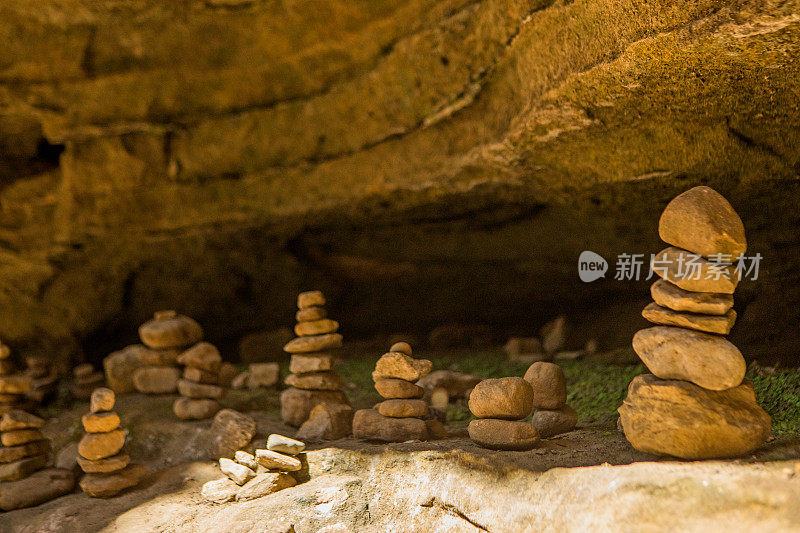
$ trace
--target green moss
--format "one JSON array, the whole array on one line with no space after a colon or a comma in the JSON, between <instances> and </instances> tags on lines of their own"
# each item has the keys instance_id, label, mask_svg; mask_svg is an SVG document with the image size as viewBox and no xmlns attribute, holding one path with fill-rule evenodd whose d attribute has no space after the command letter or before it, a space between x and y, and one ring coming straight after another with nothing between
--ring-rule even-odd
<instances>
[{"instance_id":1,"label":"green moss","mask_svg":"<svg viewBox=\"0 0 800 533\"><path fill-rule=\"evenodd\" d=\"M800 435L800 373L795 369L790 369L766 373L758 367L751 368L747 375L753 382L757 397L760 404L769 414L772 418L772 428L774 433L780 435L785 434Z\"/></svg>"}]
</instances>

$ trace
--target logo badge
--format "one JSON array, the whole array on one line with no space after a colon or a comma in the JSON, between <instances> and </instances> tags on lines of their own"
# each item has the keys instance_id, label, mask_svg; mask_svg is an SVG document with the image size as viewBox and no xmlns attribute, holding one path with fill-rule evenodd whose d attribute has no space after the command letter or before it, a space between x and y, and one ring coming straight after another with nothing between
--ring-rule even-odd
<instances>
[{"instance_id":1,"label":"logo badge","mask_svg":"<svg viewBox=\"0 0 800 533\"><path fill-rule=\"evenodd\" d=\"M584 282L592 282L600 278L604 277L608 269L608 262L601 256L594 252L586 250L581 253L578 260L578 271L580 279Z\"/></svg>"}]
</instances>

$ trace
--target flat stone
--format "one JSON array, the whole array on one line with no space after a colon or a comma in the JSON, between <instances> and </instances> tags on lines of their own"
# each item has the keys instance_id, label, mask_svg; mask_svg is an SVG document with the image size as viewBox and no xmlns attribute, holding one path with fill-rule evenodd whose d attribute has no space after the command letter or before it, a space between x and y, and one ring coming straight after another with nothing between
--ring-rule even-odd
<instances>
[{"instance_id":1,"label":"flat stone","mask_svg":"<svg viewBox=\"0 0 800 533\"><path fill-rule=\"evenodd\" d=\"M416 359L400 352L388 352L377 361L375 370L372 375L375 382L381 379L391 378L402 379L407 381L414 382L427 375L432 371L432 362L424 359Z\"/></svg>"},{"instance_id":2,"label":"flat stone","mask_svg":"<svg viewBox=\"0 0 800 533\"><path fill-rule=\"evenodd\" d=\"M263 497L293 486L298 482L290 475L285 473L261 473L245 484L236 494L236 501L247 501Z\"/></svg>"},{"instance_id":3,"label":"flat stone","mask_svg":"<svg viewBox=\"0 0 800 533\"><path fill-rule=\"evenodd\" d=\"M389 442L402 442L414 440L425 441L428 437L428 431L425 421L417 418L396 418L384 417L376 409L363 409L355 412L353 422L353 435L355 439Z\"/></svg>"},{"instance_id":4,"label":"flat stone","mask_svg":"<svg viewBox=\"0 0 800 533\"><path fill-rule=\"evenodd\" d=\"M115 402L115 393L109 388L102 387L94 390L91 395L90 402L90 411L94 413L110 411L114 408Z\"/></svg>"},{"instance_id":5,"label":"flat stone","mask_svg":"<svg viewBox=\"0 0 800 533\"><path fill-rule=\"evenodd\" d=\"M227 475L230 480L240 486L244 484L256 475L255 471L228 458L219 458L219 465L222 472Z\"/></svg>"},{"instance_id":6,"label":"flat stone","mask_svg":"<svg viewBox=\"0 0 800 533\"><path fill-rule=\"evenodd\" d=\"M308 419L302 425L297 433L297 438L310 442L316 442L324 440L334 440L346 437L351 434L354 411L349 405L335 404L329 404L323 402L312 409Z\"/></svg>"},{"instance_id":7,"label":"flat stone","mask_svg":"<svg viewBox=\"0 0 800 533\"><path fill-rule=\"evenodd\" d=\"M695 254L678 248L671 247L663 250L653 257L651 267L657 275L682 289L692 292L699 292L733 294L739 281L739 272L734 266L712 263Z\"/></svg>"},{"instance_id":8,"label":"flat stone","mask_svg":"<svg viewBox=\"0 0 800 533\"><path fill-rule=\"evenodd\" d=\"M746 372L746 362L737 347L723 337L681 328L659 326L637 331L632 340L633 349L652 373L659 378L690 381L701 387L711 390L724 390L740 385Z\"/></svg>"},{"instance_id":9,"label":"flat stone","mask_svg":"<svg viewBox=\"0 0 800 533\"><path fill-rule=\"evenodd\" d=\"M173 411L176 416L183 420L201 420L213 417L222 407L218 400L204 398L202 399L196 399L183 397L175 400L173 404Z\"/></svg>"},{"instance_id":10,"label":"flat stone","mask_svg":"<svg viewBox=\"0 0 800 533\"><path fill-rule=\"evenodd\" d=\"M105 383L105 377L102 371L95 371L88 375L84 376L80 376L76 378L75 382L78 386L83 387L93 388L103 386Z\"/></svg>"},{"instance_id":11,"label":"flat stone","mask_svg":"<svg viewBox=\"0 0 800 533\"><path fill-rule=\"evenodd\" d=\"M174 393L177 389L177 381L181 376L180 370L174 367L166 367L150 366L137 369L133 377L135 389L139 392L149 394L169 394Z\"/></svg>"},{"instance_id":12,"label":"flat stone","mask_svg":"<svg viewBox=\"0 0 800 533\"><path fill-rule=\"evenodd\" d=\"M204 484L201 489L201 495L208 501L215 503L225 503L234 501L240 486L227 477L210 481Z\"/></svg>"},{"instance_id":13,"label":"flat stone","mask_svg":"<svg viewBox=\"0 0 800 533\"><path fill-rule=\"evenodd\" d=\"M342 388L343 382L339 375L331 371L323 372L301 374L290 374L285 380L286 385L306 390L337 390Z\"/></svg>"},{"instance_id":14,"label":"flat stone","mask_svg":"<svg viewBox=\"0 0 800 533\"><path fill-rule=\"evenodd\" d=\"M324 294L320 291L316 290L314 291L307 291L299 293L297 300L297 306L299 309L303 309L311 307L322 307L326 305L326 300Z\"/></svg>"},{"instance_id":15,"label":"flat stone","mask_svg":"<svg viewBox=\"0 0 800 533\"><path fill-rule=\"evenodd\" d=\"M270 450L260 449L255 449L255 455L257 463L265 468L272 470L289 471L297 471L301 469L302 465L301 461L295 457Z\"/></svg>"},{"instance_id":16,"label":"flat stone","mask_svg":"<svg viewBox=\"0 0 800 533\"><path fill-rule=\"evenodd\" d=\"M39 429L18 429L20 430L5 431L0 434L0 442L4 446L15 446L25 444L27 443L44 439L44 436Z\"/></svg>"},{"instance_id":17,"label":"flat stone","mask_svg":"<svg viewBox=\"0 0 800 533\"><path fill-rule=\"evenodd\" d=\"M732 294L689 292L663 279L658 279L652 285L650 290L653 300L659 305L677 311L713 315L725 315L732 307L734 302Z\"/></svg>"},{"instance_id":18,"label":"flat stone","mask_svg":"<svg viewBox=\"0 0 800 533\"><path fill-rule=\"evenodd\" d=\"M481 381L471 392L468 404L472 414L479 418L520 419L527 417L533 408L534 394L530 385L521 377L505 377L504 378L488 379Z\"/></svg>"},{"instance_id":19,"label":"flat stone","mask_svg":"<svg viewBox=\"0 0 800 533\"><path fill-rule=\"evenodd\" d=\"M655 303L649 303L642 312L642 316L649 321L658 324L676 326L706 332L724 335L729 333L736 320L737 315L735 310L731 309L724 315L707 315L681 312L677 312L665 307L662 307Z\"/></svg>"},{"instance_id":20,"label":"flat stone","mask_svg":"<svg viewBox=\"0 0 800 533\"><path fill-rule=\"evenodd\" d=\"M0 376L0 393L11 394L26 394L30 392L32 388L33 382L30 377L13 375L11 376Z\"/></svg>"},{"instance_id":21,"label":"flat stone","mask_svg":"<svg viewBox=\"0 0 800 533\"><path fill-rule=\"evenodd\" d=\"M103 412L101 413L91 413L83 415L82 419L82 423L85 431L89 433L106 433L114 430L118 428L120 424L120 417L114 412Z\"/></svg>"},{"instance_id":22,"label":"flat stone","mask_svg":"<svg viewBox=\"0 0 800 533\"><path fill-rule=\"evenodd\" d=\"M324 307L313 306L300 309L296 312L296 322L306 322L318 320L323 319L327 317L327 313Z\"/></svg>"},{"instance_id":23,"label":"flat stone","mask_svg":"<svg viewBox=\"0 0 800 533\"><path fill-rule=\"evenodd\" d=\"M122 452L112 456L96 460L90 460L78 455L76 458L78 464L85 473L109 473L121 470L128 466L130 459L129 454Z\"/></svg>"},{"instance_id":24,"label":"flat stone","mask_svg":"<svg viewBox=\"0 0 800 533\"><path fill-rule=\"evenodd\" d=\"M340 404L351 405L343 391L339 390L334 391L316 390L304 390L296 388L288 388L282 392L280 397L281 411L281 417L283 422L291 426L298 427L309 418L311 410L317 405L324 402L331 404Z\"/></svg>"},{"instance_id":25,"label":"flat stone","mask_svg":"<svg viewBox=\"0 0 800 533\"><path fill-rule=\"evenodd\" d=\"M731 256L733 261L746 252L747 245L743 223L728 201L716 191L706 186L697 186L675 197L664 210L659 221L659 236L667 243L706 257L721 254Z\"/></svg>"},{"instance_id":26,"label":"flat stone","mask_svg":"<svg viewBox=\"0 0 800 533\"><path fill-rule=\"evenodd\" d=\"M257 469L258 465L254 456L254 455L242 450L240 450L235 452L234 457L234 461L237 463L247 467L254 471Z\"/></svg>"},{"instance_id":27,"label":"flat stone","mask_svg":"<svg viewBox=\"0 0 800 533\"><path fill-rule=\"evenodd\" d=\"M86 377L93 374L95 372L94 368L91 364L87 363L81 363L83 364L76 365L73 369L73 375L77 378Z\"/></svg>"},{"instance_id":28,"label":"flat stone","mask_svg":"<svg viewBox=\"0 0 800 533\"><path fill-rule=\"evenodd\" d=\"M340 347L343 339L342 335L338 333L330 333L330 334L311 336L298 337L290 341L284 346L284 350L288 353L307 353L324 351Z\"/></svg>"},{"instance_id":29,"label":"flat stone","mask_svg":"<svg viewBox=\"0 0 800 533\"><path fill-rule=\"evenodd\" d=\"M412 346L407 342L402 341L393 344L390 348L388 352L399 352L409 356L413 356Z\"/></svg>"},{"instance_id":30,"label":"flat stone","mask_svg":"<svg viewBox=\"0 0 800 533\"><path fill-rule=\"evenodd\" d=\"M209 398L214 399L219 399L223 397L225 393L225 389L217 385L205 384L195 382L180 378L177 382L177 388L179 393L185 397L197 399Z\"/></svg>"},{"instance_id":31,"label":"flat stone","mask_svg":"<svg viewBox=\"0 0 800 533\"><path fill-rule=\"evenodd\" d=\"M523 378L530 384L533 391L533 407L537 409L558 409L566 404L567 395L565 375L561 367L556 364L548 362L536 362L529 367Z\"/></svg>"},{"instance_id":32,"label":"flat stone","mask_svg":"<svg viewBox=\"0 0 800 533\"><path fill-rule=\"evenodd\" d=\"M45 425L45 420L37 416L21 410L11 410L3 415L0 419L0 431L9 431L21 429L31 429L40 428Z\"/></svg>"},{"instance_id":33,"label":"flat stone","mask_svg":"<svg viewBox=\"0 0 800 533\"><path fill-rule=\"evenodd\" d=\"M235 451L245 448L255 435L256 429L256 423L254 419L247 415L231 409L222 409L215 416L210 429L212 437L212 449L218 457L233 457Z\"/></svg>"},{"instance_id":34,"label":"flat stone","mask_svg":"<svg viewBox=\"0 0 800 533\"><path fill-rule=\"evenodd\" d=\"M297 439L293 439L279 434L270 434L267 440L267 449L273 451L284 453L291 455L296 455L304 451L306 447L305 443Z\"/></svg>"},{"instance_id":35,"label":"flat stone","mask_svg":"<svg viewBox=\"0 0 800 533\"><path fill-rule=\"evenodd\" d=\"M428 414L429 406L426 401L418 399L388 399L378 404L376 407L378 411L382 416L396 418L420 418L424 417Z\"/></svg>"},{"instance_id":36,"label":"flat stone","mask_svg":"<svg viewBox=\"0 0 800 533\"><path fill-rule=\"evenodd\" d=\"M333 359L331 355L324 353L302 354L297 353L291 356L289 371L294 374L298 374L331 370L333 366Z\"/></svg>"},{"instance_id":37,"label":"flat stone","mask_svg":"<svg viewBox=\"0 0 800 533\"><path fill-rule=\"evenodd\" d=\"M525 422L490 418L472 420L468 427L469 438L482 447L501 450L527 450L536 447L539 442L540 438L536 428Z\"/></svg>"},{"instance_id":38,"label":"flat stone","mask_svg":"<svg viewBox=\"0 0 800 533\"><path fill-rule=\"evenodd\" d=\"M386 378L375 381L375 387L377 391L383 398L390 399L401 399L399 398L415 399L422 398L425 393L425 389L411 382L405 380L394 378Z\"/></svg>"},{"instance_id":39,"label":"flat stone","mask_svg":"<svg viewBox=\"0 0 800 533\"><path fill-rule=\"evenodd\" d=\"M295 334L299 336L309 336L329 334L338 331L339 325L337 321L326 318L317 320L301 322L297 323L294 328Z\"/></svg>"},{"instance_id":40,"label":"flat stone","mask_svg":"<svg viewBox=\"0 0 800 533\"><path fill-rule=\"evenodd\" d=\"M425 389L427 393L431 393L433 390L442 388L447 391L448 396L453 397L463 397L466 392L476 386L482 379L462 372L458 372L450 370L436 370L421 378L416 384Z\"/></svg>"},{"instance_id":41,"label":"flat stone","mask_svg":"<svg viewBox=\"0 0 800 533\"><path fill-rule=\"evenodd\" d=\"M99 498L107 498L112 497L129 488L136 486L147 472L147 468L143 465L137 464L130 464L122 470L108 474L86 474L81 480L79 484L82 490L89 496Z\"/></svg>"},{"instance_id":42,"label":"flat stone","mask_svg":"<svg viewBox=\"0 0 800 533\"><path fill-rule=\"evenodd\" d=\"M4 447L0 447L0 463L10 463L28 457L49 453L51 448L51 442L45 439L16 446Z\"/></svg>"},{"instance_id":43,"label":"flat stone","mask_svg":"<svg viewBox=\"0 0 800 533\"><path fill-rule=\"evenodd\" d=\"M280 376L279 364L275 362L268 362L266 363L253 363L249 365L247 383L247 387L252 389L262 387L270 387L274 386L279 382Z\"/></svg>"},{"instance_id":44,"label":"flat stone","mask_svg":"<svg viewBox=\"0 0 800 533\"><path fill-rule=\"evenodd\" d=\"M202 340L203 330L197 322L186 316L177 314L173 311L156 313L153 319L140 326L139 333L142 342L147 346L154 349L161 349L180 348L197 343Z\"/></svg>"},{"instance_id":45,"label":"flat stone","mask_svg":"<svg viewBox=\"0 0 800 533\"><path fill-rule=\"evenodd\" d=\"M55 468L49 468L35 473L23 479L16 481L9 481L0 483L0 509L7 511L34 506L72 492L75 484L75 477L72 471Z\"/></svg>"},{"instance_id":46,"label":"flat stone","mask_svg":"<svg viewBox=\"0 0 800 533\"><path fill-rule=\"evenodd\" d=\"M180 364L201 369L211 373L218 374L222 361L221 355L218 350L213 344L206 342L200 342L181 353L177 360Z\"/></svg>"},{"instance_id":47,"label":"flat stone","mask_svg":"<svg viewBox=\"0 0 800 533\"><path fill-rule=\"evenodd\" d=\"M577 415L573 408L568 405L565 405L560 408L552 410L541 409L537 409L532 416L531 423L537 430L541 438L546 438L571 431L574 429L577 423Z\"/></svg>"},{"instance_id":48,"label":"flat stone","mask_svg":"<svg viewBox=\"0 0 800 533\"><path fill-rule=\"evenodd\" d=\"M625 436L636 450L661 455L670 455L689 460L733 457L749 454L765 442L770 433L771 419L758 404L752 386L748 382L723 391L710 391L686 381L672 380L661 380L650 374L634 377L628 389L628 394L619 410Z\"/></svg>"},{"instance_id":49,"label":"flat stone","mask_svg":"<svg viewBox=\"0 0 800 533\"><path fill-rule=\"evenodd\" d=\"M194 367L185 367L182 375L183 379L198 383L215 385L219 385L219 374L210 372ZM177 390L177 378L176 380L175 386Z\"/></svg>"},{"instance_id":50,"label":"flat stone","mask_svg":"<svg viewBox=\"0 0 800 533\"><path fill-rule=\"evenodd\" d=\"M0 464L0 482L14 481L22 479L47 466L48 460L47 454L33 456L24 458L13 462Z\"/></svg>"},{"instance_id":51,"label":"flat stone","mask_svg":"<svg viewBox=\"0 0 800 533\"><path fill-rule=\"evenodd\" d=\"M91 433L84 435L79 444L78 450L80 455L87 459L93 460L102 459L117 454L123 447L125 440L125 432L121 429L117 429L107 433Z\"/></svg>"}]
</instances>

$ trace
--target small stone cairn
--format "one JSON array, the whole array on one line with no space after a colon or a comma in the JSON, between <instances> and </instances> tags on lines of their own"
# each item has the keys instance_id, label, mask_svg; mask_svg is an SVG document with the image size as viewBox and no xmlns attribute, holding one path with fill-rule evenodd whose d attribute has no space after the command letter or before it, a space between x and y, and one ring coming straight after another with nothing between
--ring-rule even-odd
<instances>
[{"instance_id":1,"label":"small stone cairn","mask_svg":"<svg viewBox=\"0 0 800 533\"><path fill-rule=\"evenodd\" d=\"M58 377L50 359L40 356L31 355L25 358L26 366L26 370L22 372L24 376L29 377L32 381L32 388L28 395L29 399L37 405L50 402L56 397L58 386Z\"/></svg>"},{"instance_id":2,"label":"small stone cairn","mask_svg":"<svg viewBox=\"0 0 800 533\"><path fill-rule=\"evenodd\" d=\"M130 456L123 450L127 433L120 427L120 418L113 410L115 403L115 393L109 388L99 388L92 392L90 403L90 412L82 416L82 423L86 433L78 445L78 454L76 458L79 466L86 474L79 483L82 490L89 496L101 498L111 497L126 489L137 485L146 472L146 466L130 463Z\"/></svg>"},{"instance_id":3,"label":"small stone cairn","mask_svg":"<svg viewBox=\"0 0 800 533\"><path fill-rule=\"evenodd\" d=\"M185 366L182 378L178 380L178 390L182 397L177 399L173 405L173 410L178 417L185 420L194 419L205 419L213 417L222 407L219 401L225 394L225 388L219 385L219 373L222 363L222 359L219 352L215 346L207 342L200 342L181 354L177 361Z\"/></svg>"},{"instance_id":4,"label":"small stone cairn","mask_svg":"<svg viewBox=\"0 0 800 533\"><path fill-rule=\"evenodd\" d=\"M42 434L41 429L45 423L43 419L21 410L12 410L5 413L0 420L0 440L3 444L0 448L0 509L7 511L39 504L72 491L75 483L74 474L69 470L54 468L47 468L52 443Z\"/></svg>"},{"instance_id":5,"label":"small stone cairn","mask_svg":"<svg viewBox=\"0 0 800 533\"><path fill-rule=\"evenodd\" d=\"M105 386L105 378L103 372L96 370L90 363L82 363L73 368L74 381L70 388L70 392L75 399L81 401L85 401L89 400L93 391L97 388Z\"/></svg>"},{"instance_id":6,"label":"small stone cairn","mask_svg":"<svg viewBox=\"0 0 800 533\"><path fill-rule=\"evenodd\" d=\"M220 469L227 477L207 482L201 489L201 494L206 500L216 503L225 503L233 501L246 501L266 496L295 485L300 481L305 480L303 470L307 470L303 442L276 434L272 434L267 438L267 449L256 449L254 454L241 450L235 452L233 460L224 457L219 460Z\"/></svg>"},{"instance_id":7,"label":"small stone cairn","mask_svg":"<svg viewBox=\"0 0 800 533\"><path fill-rule=\"evenodd\" d=\"M18 409L26 410L33 407L27 396L32 391L33 385L33 381L30 377L16 373L16 368L11 358L11 349L0 341L0 414L4 414L10 411Z\"/></svg>"},{"instance_id":8,"label":"small stone cairn","mask_svg":"<svg viewBox=\"0 0 800 533\"><path fill-rule=\"evenodd\" d=\"M179 314L173 310L163 310L155 313L153 318L140 326L138 335L147 350L140 352L141 365L133 371L133 387L139 392L149 394L172 394L176 392L181 374L177 364L179 356L188 348L200 342L203 337L203 330L196 321L187 316Z\"/></svg>"},{"instance_id":9,"label":"small stone cairn","mask_svg":"<svg viewBox=\"0 0 800 533\"><path fill-rule=\"evenodd\" d=\"M445 436L446 432L440 422L430 416L429 403L422 398L426 391L415 383L432 371L432 361L413 358L411 346L403 341L391 346L390 350L377 361L375 370L372 375L376 390L385 400L371 409L363 409L355 412L353 420L353 436L358 439L388 442L403 442L413 440L428 440Z\"/></svg>"},{"instance_id":10,"label":"small stone cairn","mask_svg":"<svg viewBox=\"0 0 800 533\"><path fill-rule=\"evenodd\" d=\"M343 382L340 376L332 370L334 360L330 351L342 346L342 335L337 333L339 325L336 321L329 319L325 309L326 300L321 291L307 291L298 295L295 332L296 337L284 346L284 351L291 354L290 373L284 383L290 387L281 393L281 415L284 423L297 428L308 419L312 409L320 403L351 405L342 389Z\"/></svg>"},{"instance_id":11,"label":"small stone cairn","mask_svg":"<svg viewBox=\"0 0 800 533\"><path fill-rule=\"evenodd\" d=\"M653 257L652 269L660 278L650 287L654 301L643 310L643 316L657 326L636 332L632 342L634 350L652 373L634 378L629 387L627 398L619 409L621 425L626 437L636 449L649 453L671 455L686 459L698 459L736 456L750 453L769 437L771 419L757 403L752 384L743 380L747 366L739 350L724 337L734 324L733 295L741 274L733 265L745 253L747 245L742 221L725 198L709 187L701 186L686 191L672 200L664 210L659 223L659 235L671 246Z\"/></svg>"},{"instance_id":12,"label":"small stone cairn","mask_svg":"<svg viewBox=\"0 0 800 533\"><path fill-rule=\"evenodd\" d=\"M476 419L471 421L468 427L469 436L474 442L483 447L501 450L527 450L533 448L538 444L540 437L536 427L524 421L532 411L534 404L534 392L530 384L522 377L504 377L484 380L477 384L470 395L468 404L470 410Z\"/></svg>"},{"instance_id":13,"label":"small stone cairn","mask_svg":"<svg viewBox=\"0 0 800 533\"><path fill-rule=\"evenodd\" d=\"M546 438L571 431L577 423L577 415L572 407L566 404L567 396L566 381L564 373L559 365L549 362L536 362L531 365L525 373L524 380L529 383L533 391L533 406L535 410L532 419L532 423L541 438Z\"/></svg>"}]
</instances>

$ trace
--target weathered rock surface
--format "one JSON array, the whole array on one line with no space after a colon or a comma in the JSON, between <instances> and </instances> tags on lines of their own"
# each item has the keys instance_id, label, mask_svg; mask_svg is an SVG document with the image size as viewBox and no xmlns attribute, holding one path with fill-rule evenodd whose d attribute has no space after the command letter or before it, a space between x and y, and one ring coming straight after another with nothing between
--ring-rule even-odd
<instances>
[{"instance_id":1,"label":"weathered rock surface","mask_svg":"<svg viewBox=\"0 0 800 533\"><path fill-rule=\"evenodd\" d=\"M100 413L89 413L82 416L82 424L85 431L89 433L104 433L112 431L118 428L120 424L120 419L117 413L111 412L104 412Z\"/></svg>"},{"instance_id":2,"label":"weathered rock surface","mask_svg":"<svg viewBox=\"0 0 800 533\"><path fill-rule=\"evenodd\" d=\"M723 391L709 391L686 381L660 380L651 374L635 377L629 386L627 398L619 409L625 436L637 450L664 455L671 455L685 459L703 459L740 456L749 453L764 443L770 433L771 419L757 403L752 386L746 383Z\"/></svg>"},{"instance_id":3,"label":"weathered rock surface","mask_svg":"<svg viewBox=\"0 0 800 533\"><path fill-rule=\"evenodd\" d=\"M656 304L676 311L715 315L724 315L733 307L733 295L718 293L700 293L687 291L663 279L659 279L651 285L651 295Z\"/></svg>"},{"instance_id":4,"label":"weathered rock surface","mask_svg":"<svg viewBox=\"0 0 800 533\"><path fill-rule=\"evenodd\" d=\"M533 414L531 421L531 425L536 428L539 435L543 438L547 438L571 431L575 428L578 419L577 414L571 406L565 405L558 409L537 409Z\"/></svg>"},{"instance_id":5,"label":"weathered rock surface","mask_svg":"<svg viewBox=\"0 0 800 533\"><path fill-rule=\"evenodd\" d=\"M281 412L281 417L284 423L295 427L299 427L308 419L312 409L317 405L324 402L332 404L340 404L351 405L344 391L306 390L290 388L283 391L280 398Z\"/></svg>"},{"instance_id":6,"label":"weathered rock surface","mask_svg":"<svg viewBox=\"0 0 800 533\"><path fill-rule=\"evenodd\" d=\"M278 452L292 455L296 455L304 451L306 446L304 442L281 435L277 434L270 434L267 440L267 449Z\"/></svg>"},{"instance_id":7,"label":"weathered rock surface","mask_svg":"<svg viewBox=\"0 0 800 533\"><path fill-rule=\"evenodd\" d=\"M45 467L48 462L48 458L46 454L42 454L17 460L9 463L0 463L0 482L4 482L20 480Z\"/></svg>"},{"instance_id":8,"label":"weathered rock surface","mask_svg":"<svg viewBox=\"0 0 800 533\"><path fill-rule=\"evenodd\" d=\"M335 333L329 333L331 334L299 337L288 342L284 347L285 351L292 354L303 353L309 353L330 350L341 346L343 338L341 334Z\"/></svg>"},{"instance_id":9,"label":"weathered rock surface","mask_svg":"<svg viewBox=\"0 0 800 533\"><path fill-rule=\"evenodd\" d=\"M0 463L10 463L25 458L48 453L50 453L51 445L49 440L39 440L20 445L7 447L0 447Z\"/></svg>"},{"instance_id":10,"label":"weathered rock surface","mask_svg":"<svg viewBox=\"0 0 800 533\"><path fill-rule=\"evenodd\" d=\"M355 412L353 422L353 436L358 439L388 442L403 442L411 440L426 440L428 436L427 426L423 420L416 418L391 418L382 416L376 409L363 409Z\"/></svg>"},{"instance_id":11,"label":"weathered rock surface","mask_svg":"<svg viewBox=\"0 0 800 533\"><path fill-rule=\"evenodd\" d=\"M45 424L45 420L37 416L22 410L12 410L0 416L0 432L5 431L9 431L32 428L42 428Z\"/></svg>"},{"instance_id":12,"label":"weathered rock surface","mask_svg":"<svg viewBox=\"0 0 800 533\"><path fill-rule=\"evenodd\" d=\"M182 378L177 380L177 388L179 393L186 398L197 399L219 399L223 397L225 393L225 389L217 385L205 384L191 381Z\"/></svg>"},{"instance_id":13,"label":"weathered rock surface","mask_svg":"<svg viewBox=\"0 0 800 533\"><path fill-rule=\"evenodd\" d=\"M44 439L43 434L37 429L20 429L18 430L8 431L0 433L0 442L4 446L15 446L25 444L30 442Z\"/></svg>"},{"instance_id":14,"label":"weathered rock surface","mask_svg":"<svg viewBox=\"0 0 800 533\"><path fill-rule=\"evenodd\" d=\"M263 449L256 449L255 454L256 460L260 466L270 470L277 470L290 472L300 470L302 466L301 460L291 455L287 455L276 451Z\"/></svg>"},{"instance_id":15,"label":"weathered rock surface","mask_svg":"<svg viewBox=\"0 0 800 533\"><path fill-rule=\"evenodd\" d=\"M338 321L325 318L319 320L300 322L296 324L294 330L296 335L301 336L323 335L327 334L334 333L338 330L339 326Z\"/></svg>"},{"instance_id":16,"label":"weathered rock surface","mask_svg":"<svg viewBox=\"0 0 800 533\"><path fill-rule=\"evenodd\" d=\"M218 373L222 363L222 359L218 349L213 344L206 342L199 342L185 351L178 357L177 362L183 365L198 368L213 373Z\"/></svg>"},{"instance_id":17,"label":"weathered rock surface","mask_svg":"<svg viewBox=\"0 0 800 533\"><path fill-rule=\"evenodd\" d=\"M108 473L117 471L126 467L130 462L130 458L127 453L123 452L112 456L96 460L89 460L77 455L76 460L82 471L88 473Z\"/></svg>"},{"instance_id":18,"label":"weathered rock surface","mask_svg":"<svg viewBox=\"0 0 800 533\"><path fill-rule=\"evenodd\" d=\"M0 484L0 509L7 511L34 506L71 492L75 484L75 477L71 471L55 468L51 468L37 472L26 478L16 481L5 481Z\"/></svg>"},{"instance_id":19,"label":"weathered rock surface","mask_svg":"<svg viewBox=\"0 0 800 533\"><path fill-rule=\"evenodd\" d=\"M468 427L469 437L478 444L487 448L502 450L527 450L535 447L540 440L540 436L535 427L523 421L486 418L472 420Z\"/></svg>"},{"instance_id":20,"label":"weathered rock surface","mask_svg":"<svg viewBox=\"0 0 800 533\"><path fill-rule=\"evenodd\" d=\"M201 494L205 499L214 503L226 503L235 499L239 486L230 479L226 477L219 479L206 482L202 487Z\"/></svg>"},{"instance_id":21,"label":"weathered rock surface","mask_svg":"<svg viewBox=\"0 0 800 533\"><path fill-rule=\"evenodd\" d=\"M318 353L302 354L298 353L291 356L289 372L299 374L313 372L319 372L331 370L333 366L332 356L330 354Z\"/></svg>"},{"instance_id":22,"label":"weathered rock surface","mask_svg":"<svg viewBox=\"0 0 800 533\"><path fill-rule=\"evenodd\" d=\"M246 483L256 475L255 471L242 464L237 463L230 459L224 457L219 459L219 466L221 471L228 476L228 478L236 484L240 486Z\"/></svg>"},{"instance_id":23,"label":"weathered rock surface","mask_svg":"<svg viewBox=\"0 0 800 533\"><path fill-rule=\"evenodd\" d=\"M693 313L677 312L665 307L663 307L655 303L650 303L642 310L642 316L649 321L653 323L680 327L705 332L727 335L735 323L737 315L735 310L729 309L725 315L706 315Z\"/></svg>"},{"instance_id":24,"label":"weathered rock surface","mask_svg":"<svg viewBox=\"0 0 800 533\"><path fill-rule=\"evenodd\" d=\"M325 372L316 372L304 374L291 374L284 380L286 385L306 390L321 390L334 391L342 388L343 384L342 378L334 372L327 371Z\"/></svg>"},{"instance_id":25,"label":"weathered rock surface","mask_svg":"<svg viewBox=\"0 0 800 533\"><path fill-rule=\"evenodd\" d=\"M641 330L634 335L632 343L634 350L653 374L662 379L673 379L690 381L706 389L715 390L722 390L737 386L741 383L746 371L746 363L737 347L723 337L679 328L659 326Z\"/></svg>"},{"instance_id":26,"label":"weathered rock surface","mask_svg":"<svg viewBox=\"0 0 800 533\"><path fill-rule=\"evenodd\" d=\"M101 387L94 390L91 395L90 400L90 413L96 413L110 411L114 408L116 397L114 391L105 387Z\"/></svg>"},{"instance_id":27,"label":"weathered rock surface","mask_svg":"<svg viewBox=\"0 0 800 533\"><path fill-rule=\"evenodd\" d=\"M468 403L470 411L478 418L519 419L527 417L532 411L534 400L534 393L529 383L520 377L506 377L482 380L471 392Z\"/></svg>"},{"instance_id":28,"label":"weathered rock surface","mask_svg":"<svg viewBox=\"0 0 800 533\"><path fill-rule=\"evenodd\" d=\"M557 409L561 407L566 403L567 395L565 375L561 367L556 364L547 362L536 362L529 367L524 376L525 381L530 384L533 391L533 407L537 409Z\"/></svg>"}]
</instances>

